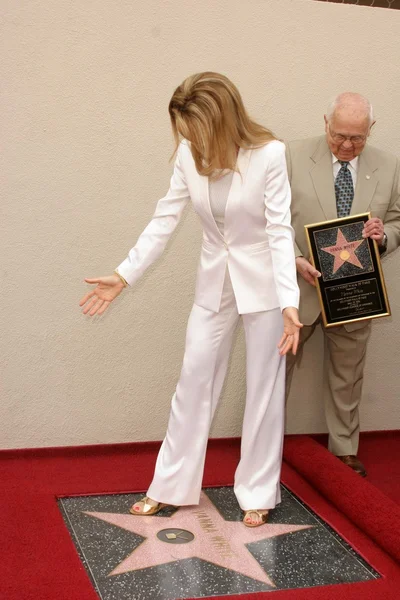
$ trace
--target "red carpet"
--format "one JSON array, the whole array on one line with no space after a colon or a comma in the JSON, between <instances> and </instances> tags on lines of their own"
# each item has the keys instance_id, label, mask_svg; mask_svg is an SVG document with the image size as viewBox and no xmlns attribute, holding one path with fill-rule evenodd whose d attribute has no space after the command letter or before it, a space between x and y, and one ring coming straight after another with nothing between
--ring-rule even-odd
<instances>
[{"instance_id":1,"label":"red carpet","mask_svg":"<svg viewBox=\"0 0 400 600\"><path fill-rule=\"evenodd\" d=\"M366 479L361 478L318 444L317 442L306 436L295 436L286 440L285 451L285 460L318 491L349 518L355 524L366 533L391 556L400 563L400 507Z\"/></svg>"},{"instance_id":2,"label":"red carpet","mask_svg":"<svg viewBox=\"0 0 400 600\"><path fill-rule=\"evenodd\" d=\"M400 505L400 431L378 431L376 432L362 432L361 437L359 456L367 468L368 474L368 481L376 486L387 496ZM311 435L312 438L327 446L327 435Z\"/></svg>"},{"instance_id":3,"label":"red carpet","mask_svg":"<svg viewBox=\"0 0 400 600\"><path fill-rule=\"evenodd\" d=\"M0 456L2 535L0 598L6 600L98 600L74 547L55 501L56 496L144 491L149 484L159 443L17 451L3 451ZM379 580L362 583L272 592L275 600L391 600L399 597L400 581L400 568L393 558L399 550L396 540L399 530L398 506L391 502L370 483L356 476L339 463L319 444L305 436L287 439L282 477L284 483L345 538L383 576ZM204 486L231 485L239 451L238 440L212 440L209 445L204 481ZM271 591L238 596L228 596L229 600L271 600ZM335 476L316 467L328 464L331 457L335 464Z\"/></svg>"},{"instance_id":4,"label":"red carpet","mask_svg":"<svg viewBox=\"0 0 400 600\"><path fill-rule=\"evenodd\" d=\"M375 485L384 493L400 505L400 432L378 432L363 436L360 451L360 457L365 463L369 465L368 476L368 480Z\"/></svg>"}]
</instances>

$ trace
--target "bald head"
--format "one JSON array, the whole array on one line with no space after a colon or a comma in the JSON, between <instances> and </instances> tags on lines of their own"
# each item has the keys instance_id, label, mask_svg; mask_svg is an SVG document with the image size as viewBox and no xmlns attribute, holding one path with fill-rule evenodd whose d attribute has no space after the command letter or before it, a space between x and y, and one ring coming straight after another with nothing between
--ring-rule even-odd
<instances>
[{"instance_id":1,"label":"bald head","mask_svg":"<svg viewBox=\"0 0 400 600\"><path fill-rule=\"evenodd\" d=\"M373 114L373 109L371 104L365 97L360 94L351 92L344 92L336 97L330 105L329 105L326 117L329 122L337 115L345 114L347 117L358 121L366 119L370 127L374 121Z\"/></svg>"},{"instance_id":2,"label":"bald head","mask_svg":"<svg viewBox=\"0 0 400 600\"><path fill-rule=\"evenodd\" d=\"M327 113L324 117L327 143L332 153L340 160L347 161L351 161L363 151L372 126L374 123L372 106L366 98L359 94L351 92L345 92L336 97L329 107Z\"/></svg>"}]
</instances>

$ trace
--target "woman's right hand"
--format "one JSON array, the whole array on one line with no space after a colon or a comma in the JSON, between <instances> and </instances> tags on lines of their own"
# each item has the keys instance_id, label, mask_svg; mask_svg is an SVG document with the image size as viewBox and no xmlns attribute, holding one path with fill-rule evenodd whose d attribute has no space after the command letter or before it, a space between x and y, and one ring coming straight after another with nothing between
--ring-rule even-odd
<instances>
[{"instance_id":1,"label":"woman's right hand","mask_svg":"<svg viewBox=\"0 0 400 600\"><path fill-rule=\"evenodd\" d=\"M119 277L115 274L112 275L93 279L85 278L86 283L97 284L97 286L94 290L87 293L80 301L79 306L84 306L83 314L89 313L89 317L96 314L100 315L103 314L113 300L121 293L125 286Z\"/></svg>"},{"instance_id":2,"label":"woman's right hand","mask_svg":"<svg viewBox=\"0 0 400 600\"><path fill-rule=\"evenodd\" d=\"M298 309L294 307L286 307L283 311L284 332L278 345L280 356L285 355L291 350L293 355L296 354L299 342L300 330L303 326L299 319Z\"/></svg>"}]
</instances>

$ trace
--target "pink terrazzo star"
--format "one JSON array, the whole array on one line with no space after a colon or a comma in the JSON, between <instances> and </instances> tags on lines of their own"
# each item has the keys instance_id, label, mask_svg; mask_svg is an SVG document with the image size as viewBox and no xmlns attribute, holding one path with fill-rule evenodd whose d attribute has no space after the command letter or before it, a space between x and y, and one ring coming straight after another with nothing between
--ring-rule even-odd
<instances>
[{"instance_id":1,"label":"pink terrazzo star","mask_svg":"<svg viewBox=\"0 0 400 600\"><path fill-rule=\"evenodd\" d=\"M108 575L114 575L151 567L189 558L198 558L273 586L273 583L257 561L244 545L250 543L310 528L309 525L266 524L256 528L248 528L241 522L233 522L225 520L205 493L202 491L199 506L180 507L171 517L145 516L84 511L88 515L147 538ZM157 533L170 527L191 532L195 536L192 541L182 544L169 544L157 538Z\"/></svg>"},{"instance_id":2,"label":"pink terrazzo star","mask_svg":"<svg viewBox=\"0 0 400 600\"><path fill-rule=\"evenodd\" d=\"M364 268L354 251L364 242L364 239L349 242L345 237L342 231L338 229L336 244L333 246L322 248L320 249L334 256L333 275L346 261L360 268Z\"/></svg>"}]
</instances>

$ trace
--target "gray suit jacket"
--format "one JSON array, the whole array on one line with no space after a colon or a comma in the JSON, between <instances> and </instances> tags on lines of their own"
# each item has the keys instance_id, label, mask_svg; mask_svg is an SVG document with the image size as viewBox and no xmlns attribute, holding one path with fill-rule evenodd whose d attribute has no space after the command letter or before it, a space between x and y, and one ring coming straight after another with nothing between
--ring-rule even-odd
<instances>
[{"instance_id":1,"label":"gray suit jacket","mask_svg":"<svg viewBox=\"0 0 400 600\"><path fill-rule=\"evenodd\" d=\"M332 161L332 156L324 135L316 138L290 142L286 146L286 155L288 171L292 192L292 223L295 233L295 255L309 258L309 253L304 226L309 224L337 218ZM400 189L399 184L400 162L395 156L371 146L367 145L359 157L357 181L351 214L357 214L370 211L373 217L378 217L382 219L388 239L387 253L393 252L400 244ZM316 289L299 277L300 297L300 318L305 325L313 324L321 312ZM363 326L363 321L346 326L346 328L356 329Z\"/></svg>"}]
</instances>

